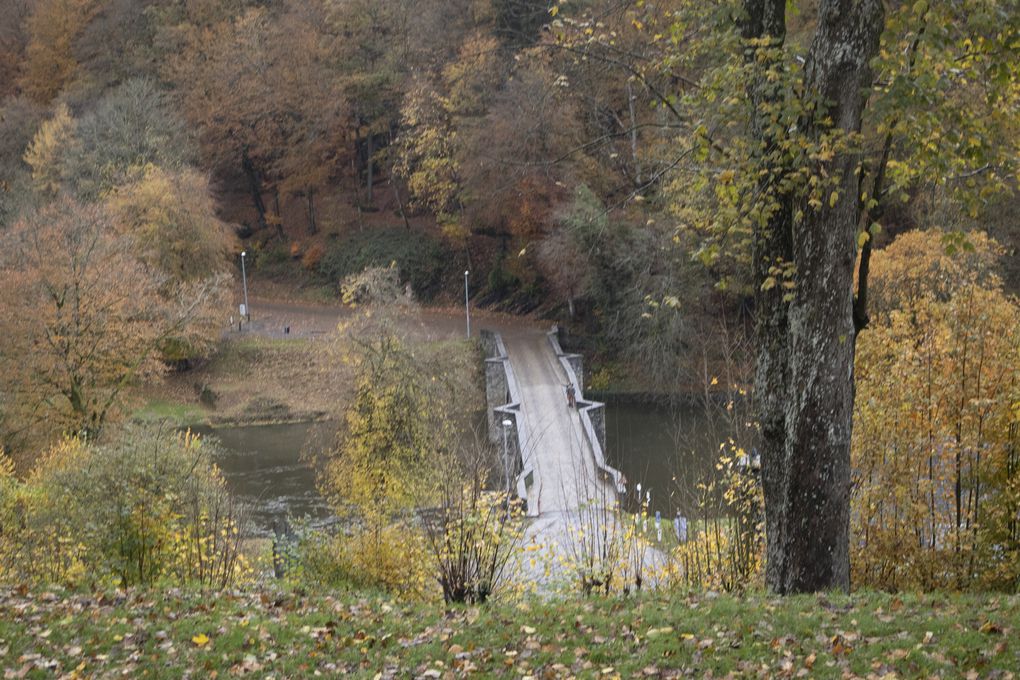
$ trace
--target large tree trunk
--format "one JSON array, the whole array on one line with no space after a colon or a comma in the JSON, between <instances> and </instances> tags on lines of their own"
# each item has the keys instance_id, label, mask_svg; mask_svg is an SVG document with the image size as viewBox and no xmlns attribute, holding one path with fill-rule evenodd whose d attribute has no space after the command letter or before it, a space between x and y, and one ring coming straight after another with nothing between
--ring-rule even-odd
<instances>
[{"instance_id":1,"label":"large tree trunk","mask_svg":"<svg viewBox=\"0 0 1020 680\"><path fill-rule=\"evenodd\" d=\"M766 583L774 592L785 593L849 588L849 527L850 445L854 394L853 373L855 334L853 315L853 274L855 259L855 238L860 218L857 154L845 150L812 170L836 179L836 199L827 194L820 208L810 207L803 195L776 195L766 224L755 231L755 281L757 288L757 364L756 385L762 440L762 464L767 536ZM821 0L816 33L806 62L802 95L806 102L820 102L803 116L795 133L815 142L833 129L852 134L860 131L862 113L871 81L869 62L876 52L884 20L881 0ZM769 57L755 60L760 72L749 87L754 114L751 133L762 143L763 158L775 171L777 154L771 153L782 140L769 135L788 134L774 131L761 104L781 104L782 89L771 84L764 72L783 58L778 50L768 50ZM785 33L784 0L744 0L747 17L742 33L748 41L771 36L773 47L781 45ZM773 273L769 268L786 262L794 265L792 300L782 286L762 286ZM775 192L777 176L763 178L763 188Z\"/></svg>"},{"instance_id":2,"label":"large tree trunk","mask_svg":"<svg viewBox=\"0 0 1020 680\"><path fill-rule=\"evenodd\" d=\"M366 200L370 206L373 201L374 175L374 157L375 153L374 142L374 134L370 133L367 138L366 165Z\"/></svg>"},{"instance_id":3,"label":"large tree trunk","mask_svg":"<svg viewBox=\"0 0 1020 680\"><path fill-rule=\"evenodd\" d=\"M246 151L242 156L242 167L249 184L249 190L252 196L253 204L256 209L259 229L264 230L269 226L266 217L266 208L261 193L261 183L259 179L257 171Z\"/></svg>"},{"instance_id":4,"label":"large tree trunk","mask_svg":"<svg viewBox=\"0 0 1020 680\"><path fill-rule=\"evenodd\" d=\"M305 193L306 201L306 207L308 226L308 233L313 235L317 233L317 227L314 202L314 187L308 186Z\"/></svg>"}]
</instances>

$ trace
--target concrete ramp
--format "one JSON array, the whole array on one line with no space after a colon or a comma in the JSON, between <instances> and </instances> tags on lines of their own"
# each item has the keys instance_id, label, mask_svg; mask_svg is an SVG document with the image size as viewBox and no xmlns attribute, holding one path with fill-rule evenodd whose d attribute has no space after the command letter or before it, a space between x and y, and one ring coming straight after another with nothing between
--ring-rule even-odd
<instances>
[{"instance_id":1,"label":"concrete ramp","mask_svg":"<svg viewBox=\"0 0 1020 680\"><path fill-rule=\"evenodd\" d=\"M486 396L488 404L489 437L493 444L501 444L504 455L504 483L526 501L528 516L568 512L590 505L614 506L626 488L622 473L607 464L604 451L605 429L604 404L584 399L581 355L564 353L559 345L557 328L547 333L521 332L504 337L497 333L482 330L481 339L486 357ZM566 389L571 384L575 386L576 408L568 407Z\"/></svg>"}]
</instances>

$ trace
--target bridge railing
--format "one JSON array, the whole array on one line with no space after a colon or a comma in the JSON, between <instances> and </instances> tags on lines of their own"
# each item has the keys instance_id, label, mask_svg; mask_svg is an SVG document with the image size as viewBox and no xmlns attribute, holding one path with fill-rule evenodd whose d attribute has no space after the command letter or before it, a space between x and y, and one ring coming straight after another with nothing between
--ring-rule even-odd
<instances>
[{"instance_id":1,"label":"bridge railing","mask_svg":"<svg viewBox=\"0 0 1020 680\"><path fill-rule=\"evenodd\" d=\"M520 418L521 408L521 395L518 382L500 333L482 330L480 334L482 346L486 357L485 361L488 431L490 443L504 445L502 437L506 437L504 454L510 459L509 479L515 480L514 485L518 496L527 502L529 489L534 478L533 450L530 434ZM503 426L503 421L510 421L510 426Z\"/></svg>"},{"instance_id":2,"label":"bridge railing","mask_svg":"<svg viewBox=\"0 0 1020 680\"><path fill-rule=\"evenodd\" d=\"M618 495L626 492L626 482L623 473L607 463L605 457L605 403L583 399L583 381L582 358L579 354L565 353L560 345L558 327L554 326L547 334L548 340L564 371L576 389L576 400L583 431L592 451L596 468L603 476L611 481Z\"/></svg>"}]
</instances>

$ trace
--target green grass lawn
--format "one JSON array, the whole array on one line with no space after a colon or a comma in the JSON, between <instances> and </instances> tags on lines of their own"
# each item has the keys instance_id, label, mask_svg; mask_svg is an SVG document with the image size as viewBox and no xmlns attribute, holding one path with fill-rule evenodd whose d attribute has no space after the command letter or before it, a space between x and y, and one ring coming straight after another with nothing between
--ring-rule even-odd
<instances>
[{"instance_id":1,"label":"green grass lawn","mask_svg":"<svg viewBox=\"0 0 1020 680\"><path fill-rule=\"evenodd\" d=\"M193 404L179 403L156 399L150 401L143 407L132 413L132 419L141 422L168 421L179 426L195 425L203 422L207 419L207 415L201 407Z\"/></svg>"},{"instance_id":2,"label":"green grass lawn","mask_svg":"<svg viewBox=\"0 0 1020 680\"><path fill-rule=\"evenodd\" d=\"M764 595L673 597L650 594L636 598L550 601L463 607L401 603L380 595L351 594L313 595L279 590L213 595L178 590L85 595L7 591L0 591L0 668L9 677L50 677L54 675L149 677L222 677L251 674L255 677L306 677L316 673L365 677L671 677L733 674L738 677L1011 677L1020 665L1020 596L892 595L868 594L775 598Z\"/></svg>"}]
</instances>

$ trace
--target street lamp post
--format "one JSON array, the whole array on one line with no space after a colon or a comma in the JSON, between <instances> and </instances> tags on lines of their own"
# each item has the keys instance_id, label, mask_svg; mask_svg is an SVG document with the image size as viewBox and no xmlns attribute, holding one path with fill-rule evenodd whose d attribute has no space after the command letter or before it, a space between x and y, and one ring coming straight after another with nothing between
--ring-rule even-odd
<instances>
[{"instance_id":1,"label":"street lamp post","mask_svg":"<svg viewBox=\"0 0 1020 680\"><path fill-rule=\"evenodd\" d=\"M469 276L469 270L465 270L464 275L465 304L466 316L466 330L467 338L471 337L470 323L469 290L468 278Z\"/></svg>"},{"instance_id":2,"label":"street lamp post","mask_svg":"<svg viewBox=\"0 0 1020 680\"><path fill-rule=\"evenodd\" d=\"M506 492L509 496L510 490L510 469L508 447L508 430L513 424L511 420L506 419L502 421L503 431L503 453L504 475L506 483Z\"/></svg>"},{"instance_id":3,"label":"street lamp post","mask_svg":"<svg viewBox=\"0 0 1020 680\"><path fill-rule=\"evenodd\" d=\"M250 324L250 309L248 301L248 296L246 278L246 270L245 263L246 251L242 251L241 256L242 273L244 297L245 315L247 320Z\"/></svg>"}]
</instances>

